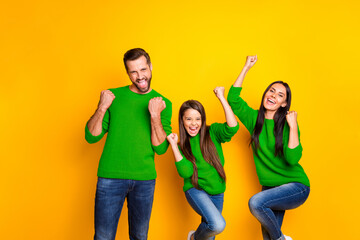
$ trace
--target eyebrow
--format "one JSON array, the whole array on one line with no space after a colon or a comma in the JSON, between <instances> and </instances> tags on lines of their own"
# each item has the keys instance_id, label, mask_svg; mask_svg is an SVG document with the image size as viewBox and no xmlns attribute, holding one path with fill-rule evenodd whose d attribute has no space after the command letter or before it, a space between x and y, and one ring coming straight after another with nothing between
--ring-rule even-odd
<instances>
[{"instance_id":1,"label":"eyebrow","mask_svg":"<svg viewBox=\"0 0 360 240\"><path fill-rule=\"evenodd\" d=\"M279 93L284 95L286 94L281 91L278 91ZM273 87L270 88L276 91L278 90Z\"/></svg>"}]
</instances>

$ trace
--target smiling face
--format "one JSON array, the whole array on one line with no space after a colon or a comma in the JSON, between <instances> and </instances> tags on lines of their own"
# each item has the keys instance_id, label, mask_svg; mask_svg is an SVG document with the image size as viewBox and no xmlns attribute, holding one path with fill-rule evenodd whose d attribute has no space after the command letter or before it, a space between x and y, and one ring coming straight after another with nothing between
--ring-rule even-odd
<instances>
[{"instance_id":1,"label":"smiling face","mask_svg":"<svg viewBox=\"0 0 360 240\"><path fill-rule=\"evenodd\" d=\"M192 137L196 136L199 132L202 125L202 120L201 115L197 110L190 108L185 111L182 117L184 127L188 134Z\"/></svg>"},{"instance_id":2,"label":"smiling face","mask_svg":"<svg viewBox=\"0 0 360 240\"><path fill-rule=\"evenodd\" d=\"M130 79L133 84L130 87L131 90L135 92L140 94L144 94L149 92L151 91L150 86L152 75L152 69L151 65L149 66L145 57L141 55L138 59L126 61L127 71L128 75Z\"/></svg>"},{"instance_id":3,"label":"smiling face","mask_svg":"<svg viewBox=\"0 0 360 240\"><path fill-rule=\"evenodd\" d=\"M267 112L276 112L280 107L284 107L287 105L286 98L287 98L285 86L279 83L274 83L265 94L263 101L264 108L265 108Z\"/></svg>"}]
</instances>

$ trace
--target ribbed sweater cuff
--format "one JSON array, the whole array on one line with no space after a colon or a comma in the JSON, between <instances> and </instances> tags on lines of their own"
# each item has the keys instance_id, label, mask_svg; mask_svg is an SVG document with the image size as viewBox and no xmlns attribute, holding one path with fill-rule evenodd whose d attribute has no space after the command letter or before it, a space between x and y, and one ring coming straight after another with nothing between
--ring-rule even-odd
<instances>
[{"instance_id":1,"label":"ribbed sweater cuff","mask_svg":"<svg viewBox=\"0 0 360 240\"><path fill-rule=\"evenodd\" d=\"M232 85L229 91L229 94L235 95L239 96L242 89L242 87L235 87Z\"/></svg>"},{"instance_id":2,"label":"ribbed sweater cuff","mask_svg":"<svg viewBox=\"0 0 360 240\"><path fill-rule=\"evenodd\" d=\"M85 138L87 142L91 143L95 143L99 141L103 136L103 134L101 134L97 136L92 135L92 134L89 130L87 125L86 123L85 130Z\"/></svg>"}]
</instances>

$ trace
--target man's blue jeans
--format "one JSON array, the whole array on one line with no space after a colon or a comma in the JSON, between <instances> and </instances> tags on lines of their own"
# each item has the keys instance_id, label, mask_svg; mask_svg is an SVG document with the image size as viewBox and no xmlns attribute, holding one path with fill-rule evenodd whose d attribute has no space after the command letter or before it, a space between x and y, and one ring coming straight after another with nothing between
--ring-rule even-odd
<instances>
[{"instance_id":1,"label":"man's blue jeans","mask_svg":"<svg viewBox=\"0 0 360 240\"><path fill-rule=\"evenodd\" d=\"M261 192L253 196L249 201L249 207L251 212L258 220L262 226L263 240L283 240L284 236L281 231L281 227L283 220L284 215L286 210L293 209L298 207L304 203L308 197L310 192L310 188L303 184L294 182L275 187L263 187Z\"/></svg>"},{"instance_id":2,"label":"man's blue jeans","mask_svg":"<svg viewBox=\"0 0 360 240\"><path fill-rule=\"evenodd\" d=\"M152 208L155 185L155 180L141 181L121 179L116 179L98 178L95 202L95 240L114 240L116 233L119 219L125 199L127 197L128 209L129 234L130 240L146 240L148 232L150 217Z\"/></svg>"},{"instance_id":3,"label":"man's blue jeans","mask_svg":"<svg viewBox=\"0 0 360 240\"><path fill-rule=\"evenodd\" d=\"M194 238L196 240L211 240L215 239L215 235L221 233L224 229L226 224L224 219L221 213L223 208L224 195L223 193L216 195L210 195L203 190L199 190L195 188L191 188L184 193L188 201L191 206L202 218L201 224L198 227L195 233Z\"/></svg>"}]
</instances>

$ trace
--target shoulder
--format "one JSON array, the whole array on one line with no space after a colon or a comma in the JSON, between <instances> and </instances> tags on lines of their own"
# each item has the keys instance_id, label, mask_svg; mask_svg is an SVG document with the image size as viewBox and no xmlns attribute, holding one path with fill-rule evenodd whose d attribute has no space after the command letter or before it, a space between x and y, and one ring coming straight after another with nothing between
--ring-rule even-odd
<instances>
[{"instance_id":1,"label":"shoulder","mask_svg":"<svg viewBox=\"0 0 360 240\"><path fill-rule=\"evenodd\" d=\"M167 98L153 89L152 88L152 92L151 92L153 97L162 97L166 104L171 104L171 101Z\"/></svg>"},{"instance_id":2,"label":"shoulder","mask_svg":"<svg viewBox=\"0 0 360 240\"><path fill-rule=\"evenodd\" d=\"M212 123L208 128L208 130L211 136L213 135L217 135L216 134L219 130L221 128L222 124L215 122L216 123Z\"/></svg>"},{"instance_id":3,"label":"shoulder","mask_svg":"<svg viewBox=\"0 0 360 240\"><path fill-rule=\"evenodd\" d=\"M113 92L114 95L122 94L130 91L129 86L129 85L125 86L116 88L110 88L107 90L111 90L109 91Z\"/></svg>"},{"instance_id":4,"label":"shoulder","mask_svg":"<svg viewBox=\"0 0 360 240\"><path fill-rule=\"evenodd\" d=\"M221 124L222 126L222 124L215 122L216 123L212 123L209 127L209 131L213 131L217 129L215 128L218 128Z\"/></svg>"}]
</instances>

